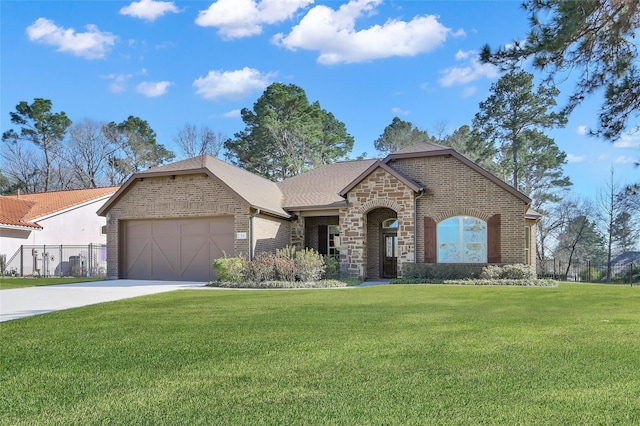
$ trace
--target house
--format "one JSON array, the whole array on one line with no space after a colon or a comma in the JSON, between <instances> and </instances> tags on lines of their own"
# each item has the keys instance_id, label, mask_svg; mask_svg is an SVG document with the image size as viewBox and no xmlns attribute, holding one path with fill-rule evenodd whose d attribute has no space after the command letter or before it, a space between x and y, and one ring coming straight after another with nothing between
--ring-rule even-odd
<instances>
[{"instance_id":1,"label":"house","mask_svg":"<svg viewBox=\"0 0 640 426\"><path fill-rule=\"evenodd\" d=\"M0 196L0 254L6 255L6 260L10 261L22 246L55 246L101 244L106 244L106 236L103 229L106 223L105 219L96 214L97 209L116 192L119 187L106 187L100 188L58 191L52 192ZM61 260L59 255L56 264L51 266L54 271Z\"/></svg>"},{"instance_id":2,"label":"house","mask_svg":"<svg viewBox=\"0 0 640 426\"><path fill-rule=\"evenodd\" d=\"M276 183L210 156L200 156L134 174L97 212L107 218L107 274L109 278L204 280L213 279L212 261L223 256L255 256L258 252L271 251L289 244L311 248L340 260L342 274L373 279L402 275L402 266L411 263L535 263L535 228L540 215L529 209L531 199L454 150L432 143L422 143L389 155L385 158L334 163Z\"/></svg>"}]
</instances>

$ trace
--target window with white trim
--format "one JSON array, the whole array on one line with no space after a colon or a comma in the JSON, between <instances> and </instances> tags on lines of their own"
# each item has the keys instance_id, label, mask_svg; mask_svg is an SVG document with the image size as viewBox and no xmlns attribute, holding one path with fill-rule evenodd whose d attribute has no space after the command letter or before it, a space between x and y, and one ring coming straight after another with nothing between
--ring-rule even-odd
<instances>
[{"instance_id":1,"label":"window with white trim","mask_svg":"<svg viewBox=\"0 0 640 426\"><path fill-rule=\"evenodd\" d=\"M531 227L526 225L525 230L525 264L529 265L530 263L531 265Z\"/></svg>"},{"instance_id":2,"label":"window with white trim","mask_svg":"<svg viewBox=\"0 0 640 426\"><path fill-rule=\"evenodd\" d=\"M335 225L329 225L328 228L328 255L335 258L339 260L340 251L340 245L339 226Z\"/></svg>"},{"instance_id":3,"label":"window with white trim","mask_svg":"<svg viewBox=\"0 0 640 426\"><path fill-rule=\"evenodd\" d=\"M458 216L444 220L437 225L437 259L438 263L487 263L487 223L477 218L465 216Z\"/></svg>"}]
</instances>

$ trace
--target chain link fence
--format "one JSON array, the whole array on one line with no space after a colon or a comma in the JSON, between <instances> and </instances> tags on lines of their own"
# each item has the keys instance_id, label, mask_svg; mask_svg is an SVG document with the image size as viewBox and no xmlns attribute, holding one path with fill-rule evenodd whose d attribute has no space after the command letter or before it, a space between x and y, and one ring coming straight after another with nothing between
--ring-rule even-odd
<instances>
[{"instance_id":1,"label":"chain link fence","mask_svg":"<svg viewBox=\"0 0 640 426\"><path fill-rule=\"evenodd\" d=\"M106 277L106 244L90 244L88 245L24 245L14 254L0 266L0 271L3 275L16 276L69 277Z\"/></svg>"},{"instance_id":2,"label":"chain link fence","mask_svg":"<svg viewBox=\"0 0 640 426\"><path fill-rule=\"evenodd\" d=\"M537 274L539 278L549 278L566 281L598 283L607 283L607 272L610 266L611 283L618 284L640 284L640 263L612 263L609 267L609 263L575 262L568 264L568 262L555 259L548 259L542 260L538 259L536 264L537 268Z\"/></svg>"}]
</instances>

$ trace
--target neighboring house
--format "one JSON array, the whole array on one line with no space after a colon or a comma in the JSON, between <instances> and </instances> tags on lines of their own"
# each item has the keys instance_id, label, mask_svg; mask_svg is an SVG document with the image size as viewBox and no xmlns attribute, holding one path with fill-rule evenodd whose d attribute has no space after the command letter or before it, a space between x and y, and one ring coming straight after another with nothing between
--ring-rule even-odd
<instances>
[{"instance_id":1,"label":"neighboring house","mask_svg":"<svg viewBox=\"0 0 640 426\"><path fill-rule=\"evenodd\" d=\"M0 196L0 254L5 254L8 262L22 246L47 246L102 244L106 244L106 236L102 231L106 223L105 219L96 214L97 209L116 192L118 187L101 188L59 191L54 192Z\"/></svg>"},{"instance_id":2,"label":"neighboring house","mask_svg":"<svg viewBox=\"0 0 640 426\"><path fill-rule=\"evenodd\" d=\"M640 251L628 251L618 256L611 260L612 268L620 270L624 269L633 265L639 269L640 269Z\"/></svg>"},{"instance_id":3,"label":"neighboring house","mask_svg":"<svg viewBox=\"0 0 640 426\"><path fill-rule=\"evenodd\" d=\"M107 276L111 278L208 280L213 278L212 261L223 256L252 256L290 244L312 248L339 259L343 275L373 279L401 275L403 265L410 263L535 263L535 228L540 215L531 211L529 198L452 149L430 143L423 143L392 154L381 160L363 160L334 163L276 183L210 156L200 156L134 174L97 213L107 217Z\"/></svg>"}]
</instances>

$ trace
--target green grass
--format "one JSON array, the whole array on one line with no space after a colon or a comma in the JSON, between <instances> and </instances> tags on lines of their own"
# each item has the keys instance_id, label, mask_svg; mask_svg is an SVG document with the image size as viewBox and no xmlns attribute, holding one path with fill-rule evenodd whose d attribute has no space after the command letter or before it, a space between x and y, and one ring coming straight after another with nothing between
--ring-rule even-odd
<instances>
[{"instance_id":1,"label":"green grass","mask_svg":"<svg viewBox=\"0 0 640 426\"><path fill-rule=\"evenodd\" d=\"M640 424L640 288L615 286L563 284L556 288L436 286L383 286L351 289L239 291L227 290L189 290L144 297L0 323L0 425L64 424L156 425L163 424L393 425L548 424Z\"/></svg>"},{"instance_id":2,"label":"green grass","mask_svg":"<svg viewBox=\"0 0 640 426\"><path fill-rule=\"evenodd\" d=\"M19 288L38 286L43 286L72 283L90 282L103 280L99 278L60 278L56 277L40 278L18 278L2 276L0 278L0 290L4 289Z\"/></svg>"}]
</instances>

